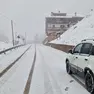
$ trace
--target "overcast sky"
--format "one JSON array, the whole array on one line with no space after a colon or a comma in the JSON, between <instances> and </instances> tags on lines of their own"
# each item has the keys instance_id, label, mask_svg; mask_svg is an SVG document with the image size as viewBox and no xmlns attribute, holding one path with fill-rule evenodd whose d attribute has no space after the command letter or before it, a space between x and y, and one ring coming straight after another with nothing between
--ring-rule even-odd
<instances>
[{"instance_id":1,"label":"overcast sky","mask_svg":"<svg viewBox=\"0 0 94 94\"><path fill-rule=\"evenodd\" d=\"M51 15L50 14L50 12L55 12L59 11L63 12L72 13L72 15L75 11L76 12L80 14L88 14L90 11L90 9L94 9L94 0L0 0L0 13L2 13L2 14L7 16L10 19L7 19L7 18L3 16L4 17L0 17L0 32L4 31L2 32L7 35L9 35L7 34L11 35L10 20L11 18L15 22L14 26L14 30L15 32L19 32L23 33L23 36L26 31L28 38L29 39L34 39L32 38L36 35L35 34L41 35L42 38L45 31L45 16Z\"/></svg>"}]
</instances>

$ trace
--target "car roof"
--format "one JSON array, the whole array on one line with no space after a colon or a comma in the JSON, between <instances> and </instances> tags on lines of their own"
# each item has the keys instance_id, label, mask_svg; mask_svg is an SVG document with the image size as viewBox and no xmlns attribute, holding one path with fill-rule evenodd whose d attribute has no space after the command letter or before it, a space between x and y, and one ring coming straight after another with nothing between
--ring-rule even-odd
<instances>
[{"instance_id":1,"label":"car roof","mask_svg":"<svg viewBox=\"0 0 94 94\"><path fill-rule=\"evenodd\" d=\"M94 45L94 39L85 39L80 42L82 43L90 43Z\"/></svg>"}]
</instances>

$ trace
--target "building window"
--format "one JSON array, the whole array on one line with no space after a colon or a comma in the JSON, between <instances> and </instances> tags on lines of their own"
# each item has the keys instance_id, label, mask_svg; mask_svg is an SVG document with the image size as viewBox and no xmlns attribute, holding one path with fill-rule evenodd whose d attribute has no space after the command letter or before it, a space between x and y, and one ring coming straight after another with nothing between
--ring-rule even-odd
<instances>
[{"instance_id":1,"label":"building window","mask_svg":"<svg viewBox=\"0 0 94 94\"><path fill-rule=\"evenodd\" d=\"M65 28L65 25L60 25L60 28Z\"/></svg>"},{"instance_id":2,"label":"building window","mask_svg":"<svg viewBox=\"0 0 94 94\"><path fill-rule=\"evenodd\" d=\"M70 24L68 24L67 26L69 29L70 25Z\"/></svg>"},{"instance_id":3,"label":"building window","mask_svg":"<svg viewBox=\"0 0 94 94\"><path fill-rule=\"evenodd\" d=\"M55 25L53 25L53 28L55 28Z\"/></svg>"},{"instance_id":4,"label":"building window","mask_svg":"<svg viewBox=\"0 0 94 94\"><path fill-rule=\"evenodd\" d=\"M51 28L51 24L48 24L48 28Z\"/></svg>"}]
</instances>

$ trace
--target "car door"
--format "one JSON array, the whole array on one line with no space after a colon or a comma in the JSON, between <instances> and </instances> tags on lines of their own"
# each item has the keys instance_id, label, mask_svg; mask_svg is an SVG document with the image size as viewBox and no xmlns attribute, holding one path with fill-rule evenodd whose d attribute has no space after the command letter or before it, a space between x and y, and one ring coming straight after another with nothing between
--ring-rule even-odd
<instances>
[{"instance_id":1,"label":"car door","mask_svg":"<svg viewBox=\"0 0 94 94\"><path fill-rule=\"evenodd\" d=\"M94 46L93 44L92 49L89 57L88 64L88 68L90 68L94 74Z\"/></svg>"},{"instance_id":2,"label":"car door","mask_svg":"<svg viewBox=\"0 0 94 94\"><path fill-rule=\"evenodd\" d=\"M73 54L71 56L70 54L71 62L71 67L74 68L75 72L74 70L75 74L77 71L77 60L81 50L83 44L81 43L77 45L73 50Z\"/></svg>"},{"instance_id":3,"label":"car door","mask_svg":"<svg viewBox=\"0 0 94 94\"><path fill-rule=\"evenodd\" d=\"M92 44L90 43L83 43L82 48L79 55L77 57L77 61L76 59L78 73L80 76L85 76L83 75L84 69L87 65L88 66L90 56L90 52L92 47Z\"/></svg>"}]
</instances>

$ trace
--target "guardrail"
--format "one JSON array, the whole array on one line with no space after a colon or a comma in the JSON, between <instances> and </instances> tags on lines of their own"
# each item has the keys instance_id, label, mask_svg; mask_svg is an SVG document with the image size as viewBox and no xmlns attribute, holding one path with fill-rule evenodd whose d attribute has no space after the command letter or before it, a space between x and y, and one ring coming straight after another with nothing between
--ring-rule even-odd
<instances>
[{"instance_id":1,"label":"guardrail","mask_svg":"<svg viewBox=\"0 0 94 94\"><path fill-rule=\"evenodd\" d=\"M0 55L1 54L5 53L11 50L19 47L23 46L25 45L20 45L16 46L6 49L2 51L0 51Z\"/></svg>"}]
</instances>

